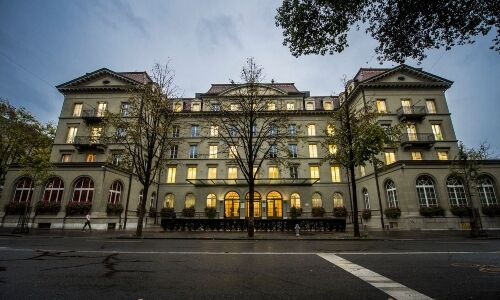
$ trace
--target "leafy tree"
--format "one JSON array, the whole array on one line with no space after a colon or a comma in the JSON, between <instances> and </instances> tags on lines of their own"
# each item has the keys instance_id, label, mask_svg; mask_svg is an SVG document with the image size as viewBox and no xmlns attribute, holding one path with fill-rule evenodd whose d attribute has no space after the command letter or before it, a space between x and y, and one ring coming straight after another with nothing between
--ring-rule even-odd
<instances>
[{"instance_id":1,"label":"leafy tree","mask_svg":"<svg viewBox=\"0 0 500 300\"><path fill-rule=\"evenodd\" d=\"M123 148L123 160L125 167L135 174L143 186L143 196L138 208L138 219L136 236L142 236L143 222L149 189L156 179L160 171L167 164L167 150L172 140L169 135L173 122L178 118L171 108L178 89L174 82L174 73L168 64L162 65L156 63L150 74L152 82L142 85L138 85L130 90L129 108L126 116L119 114L108 113L105 119L107 129L106 132L111 135L111 140L120 144Z\"/></svg>"},{"instance_id":2,"label":"leafy tree","mask_svg":"<svg viewBox=\"0 0 500 300\"><path fill-rule=\"evenodd\" d=\"M328 135L324 142L324 147L328 149L333 146L334 151L329 151L326 159L332 163L340 165L347 169L350 180L353 208L353 213L354 235L358 237L360 236L358 217L357 192L355 176L355 168L362 165L364 166L368 161L373 161L375 166L378 163L375 157L379 154L387 147L394 147L401 133L401 126L396 126L385 129L378 123L379 114L375 110L373 103L369 102L363 107L359 108L348 101L344 101L338 109L331 115L330 124L335 127ZM339 97L345 97L347 93L343 92Z\"/></svg>"},{"instance_id":3,"label":"leafy tree","mask_svg":"<svg viewBox=\"0 0 500 300\"><path fill-rule=\"evenodd\" d=\"M221 151L225 154L231 153L233 160L241 172L248 185L249 208L248 229L248 237L254 237L254 196L256 179L265 161L272 161L277 164L282 164L288 156L286 145L288 119L281 109L278 99L279 95L272 84L263 84L263 68L256 64L254 58L249 58L241 73L242 82L238 84L234 83L236 89L230 95L218 97L217 102L219 111L209 120L209 125L217 129L222 144ZM268 109L274 104L276 110Z\"/></svg>"},{"instance_id":4,"label":"leafy tree","mask_svg":"<svg viewBox=\"0 0 500 300\"><path fill-rule=\"evenodd\" d=\"M500 52L500 0L436 0L430 1L408 0L353 0L349 1L333 0L284 0L275 17L276 25L283 28L284 45L289 47L291 52L295 56L310 54L332 54L342 52L348 45L348 34L351 29L365 28L365 32L369 34L379 43L375 50L379 61L394 61L402 64L408 57L421 61L426 57L425 50L430 49L437 49L444 48L448 50L455 46L474 43L476 36L488 34L492 29L496 28L497 33L490 48Z\"/></svg>"}]
</instances>

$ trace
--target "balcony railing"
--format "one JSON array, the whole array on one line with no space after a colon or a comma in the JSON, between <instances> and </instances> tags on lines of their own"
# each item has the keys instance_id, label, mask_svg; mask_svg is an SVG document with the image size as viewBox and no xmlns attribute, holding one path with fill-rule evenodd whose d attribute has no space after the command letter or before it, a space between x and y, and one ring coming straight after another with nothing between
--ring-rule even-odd
<instances>
[{"instance_id":1,"label":"balcony railing","mask_svg":"<svg viewBox=\"0 0 500 300\"><path fill-rule=\"evenodd\" d=\"M74 144L77 149L81 151L82 150L89 150L93 149L101 151L104 151L106 148L106 144L104 138L99 136L76 136L74 139Z\"/></svg>"},{"instance_id":2,"label":"balcony railing","mask_svg":"<svg viewBox=\"0 0 500 300\"><path fill-rule=\"evenodd\" d=\"M94 109L86 109L88 110L83 110L81 116L84 120L85 122L90 123L96 123L101 122L105 114L105 111L101 111Z\"/></svg>"},{"instance_id":3,"label":"balcony railing","mask_svg":"<svg viewBox=\"0 0 500 300\"><path fill-rule=\"evenodd\" d=\"M403 106L398 109L397 110L397 114L400 121L411 120L421 120L425 117L426 113L426 109L425 106Z\"/></svg>"},{"instance_id":4,"label":"balcony railing","mask_svg":"<svg viewBox=\"0 0 500 300\"><path fill-rule=\"evenodd\" d=\"M406 133L401 136L400 142L404 149L405 148L410 148L408 147L417 148L429 148L433 146L435 142L434 134L430 133Z\"/></svg>"}]
</instances>

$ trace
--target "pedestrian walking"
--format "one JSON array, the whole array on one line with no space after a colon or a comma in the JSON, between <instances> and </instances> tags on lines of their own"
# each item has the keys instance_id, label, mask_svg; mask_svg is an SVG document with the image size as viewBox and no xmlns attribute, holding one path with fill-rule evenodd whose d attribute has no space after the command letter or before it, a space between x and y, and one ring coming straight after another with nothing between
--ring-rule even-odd
<instances>
[{"instance_id":1,"label":"pedestrian walking","mask_svg":"<svg viewBox=\"0 0 500 300\"><path fill-rule=\"evenodd\" d=\"M91 213L87 213L86 217L86 221L82 230L83 231L85 231L86 226L88 225L90 232L91 230L91 224L90 219L91 221L90 214Z\"/></svg>"},{"instance_id":2,"label":"pedestrian walking","mask_svg":"<svg viewBox=\"0 0 500 300\"><path fill-rule=\"evenodd\" d=\"M295 225L295 229L296 237L299 237L300 235L300 227L298 223Z\"/></svg>"}]
</instances>

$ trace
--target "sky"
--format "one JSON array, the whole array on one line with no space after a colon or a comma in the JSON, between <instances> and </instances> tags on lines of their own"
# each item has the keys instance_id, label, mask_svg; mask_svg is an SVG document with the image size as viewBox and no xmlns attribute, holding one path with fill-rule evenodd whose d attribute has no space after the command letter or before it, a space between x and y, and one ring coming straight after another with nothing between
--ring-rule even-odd
<instances>
[{"instance_id":1,"label":"sky","mask_svg":"<svg viewBox=\"0 0 500 300\"><path fill-rule=\"evenodd\" d=\"M156 63L170 62L176 73L176 82L185 97L194 97L195 92L206 92L212 83L227 83L232 79L239 80L239 73L247 57L254 57L263 68L269 82L272 78L277 82L294 82L299 90L306 90L317 96L337 94L342 90L341 77L345 74L351 79L360 67L389 67L398 65L389 61L380 66L374 55L375 41L363 32L352 31L349 36L349 46L344 52L331 56L312 55L295 58L283 44L282 30L276 27L274 17L281 1L271 0L233 1L200 0L168 1L76 0L18 1L0 0L0 97L8 99L13 105L25 107L42 121L57 121L64 97L54 86L103 67L116 71L148 71ZM500 54L489 49L493 36L492 32L487 37L478 37L475 44L457 47L450 51L432 50L427 52L428 56L420 65L410 60L405 63L453 81L453 85L446 94L457 138L472 148L486 140L490 143L495 154L500 153Z\"/></svg>"}]
</instances>

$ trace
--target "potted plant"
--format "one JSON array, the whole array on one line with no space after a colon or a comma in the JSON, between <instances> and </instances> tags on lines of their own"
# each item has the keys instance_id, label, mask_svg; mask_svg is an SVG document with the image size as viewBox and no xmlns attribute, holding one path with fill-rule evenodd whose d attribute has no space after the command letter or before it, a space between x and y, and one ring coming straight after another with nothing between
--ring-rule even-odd
<instances>
[{"instance_id":1,"label":"potted plant","mask_svg":"<svg viewBox=\"0 0 500 300\"><path fill-rule=\"evenodd\" d=\"M334 217L343 218L345 218L347 215L347 211L345 207L334 207L333 212Z\"/></svg>"},{"instance_id":2,"label":"potted plant","mask_svg":"<svg viewBox=\"0 0 500 300\"><path fill-rule=\"evenodd\" d=\"M35 212L38 214L56 214L60 211L61 207L61 203L59 202L40 201L36 203L35 208Z\"/></svg>"},{"instance_id":3,"label":"potted plant","mask_svg":"<svg viewBox=\"0 0 500 300\"><path fill-rule=\"evenodd\" d=\"M400 217L401 215L401 211L399 207L396 207L392 208L386 208L384 211L385 216L390 219L396 219Z\"/></svg>"},{"instance_id":4,"label":"potted plant","mask_svg":"<svg viewBox=\"0 0 500 300\"><path fill-rule=\"evenodd\" d=\"M216 217L217 213L216 208L214 207L206 207L205 209L205 213L206 217L210 219L214 219Z\"/></svg>"},{"instance_id":5,"label":"potted plant","mask_svg":"<svg viewBox=\"0 0 500 300\"><path fill-rule=\"evenodd\" d=\"M420 207L420 209L419 211L421 216L428 217L444 216L445 214L445 212L443 208L439 206L432 206L430 207Z\"/></svg>"},{"instance_id":6,"label":"potted plant","mask_svg":"<svg viewBox=\"0 0 500 300\"><path fill-rule=\"evenodd\" d=\"M120 203L108 203L107 205L107 209L106 211L108 215L121 215L121 214L123 211L123 205Z\"/></svg>"},{"instance_id":7,"label":"potted plant","mask_svg":"<svg viewBox=\"0 0 500 300\"><path fill-rule=\"evenodd\" d=\"M482 206L482 210L483 214L489 217L500 216L500 206L496 204L492 204L490 205L486 205Z\"/></svg>"},{"instance_id":8,"label":"potted plant","mask_svg":"<svg viewBox=\"0 0 500 300\"><path fill-rule=\"evenodd\" d=\"M166 208L162 208L160 212L160 216L163 218L169 218L174 219L176 218L176 214L173 208L168 207Z\"/></svg>"},{"instance_id":9,"label":"potted plant","mask_svg":"<svg viewBox=\"0 0 500 300\"><path fill-rule=\"evenodd\" d=\"M157 213L157 211L155 207L151 206L148 213L148 216L152 218L156 217Z\"/></svg>"},{"instance_id":10,"label":"potted plant","mask_svg":"<svg viewBox=\"0 0 500 300\"><path fill-rule=\"evenodd\" d=\"M371 218L371 210L369 209L365 209L362 211L362 215L361 215L364 220L367 220Z\"/></svg>"},{"instance_id":11,"label":"potted plant","mask_svg":"<svg viewBox=\"0 0 500 300\"><path fill-rule=\"evenodd\" d=\"M295 219L301 216L302 212L302 208L298 208L294 206L292 206L290 212L292 219Z\"/></svg>"},{"instance_id":12,"label":"potted plant","mask_svg":"<svg viewBox=\"0 0 500 300\"><path fill-rule=\"evenodd\" d=\"M4 209L6 214L24 214L24 213L26 210L26 202L9 202L9 203L5 205Z\"/></svg>"},{"instance_id":13,"label":"potted plant","mask_svg":"<svg viewBox=\"0 0 500 300\"><path fill-rule=\"evenodd\" d=\"M452 206L450 209L451 213L456 216L461 217L470 217L472 213L472 211L470 207L466 206Z\"/></svg>"},{"instance_id":14,"label":"potted plant","mask_svg":"<svg viewBox=\"0 0 500 300\"><path fill-rule=\"evenodd\" d=\"M323 217L325 212L325 209L322 207L313 207L311 213L313 217Z\"/></svg>"},{"instance_id":15,"label":"potted plant","mask_svg":"<svg viewBox=\"0 0 500 300\"><path fill-rule=\"evenodd\" d=\"M186 218L193 218L195 215L195 210L194 206L190 206L192 207L187 207L182 210L182 216Z\"/></svg>"},{"instance_id":16,"label":"potted plant","mask_svg":"<svg viewBox=\"0 0 500 300\"><path fill-rule=\"evenodd\" d=\"M67 204L66 209L66 214L69 215L85 215L90 212L92 206L92 202L80 202L72 201Z\"/></svg>"}]
</instances>

